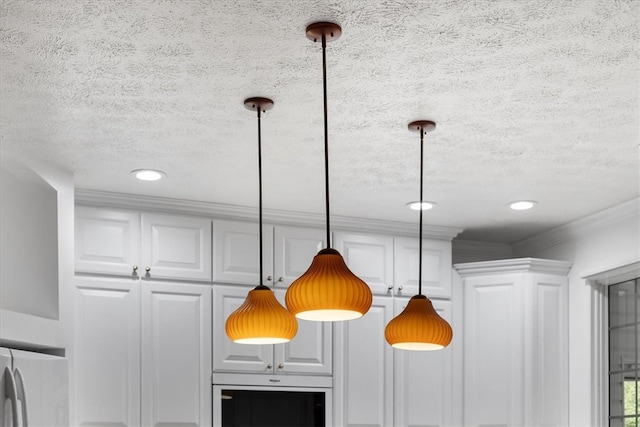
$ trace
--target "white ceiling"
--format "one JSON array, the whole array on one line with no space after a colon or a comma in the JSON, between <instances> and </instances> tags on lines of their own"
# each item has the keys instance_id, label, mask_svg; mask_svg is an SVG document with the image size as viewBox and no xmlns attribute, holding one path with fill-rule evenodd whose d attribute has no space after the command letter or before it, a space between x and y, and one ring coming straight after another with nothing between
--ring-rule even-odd
<instances>
[{"instance_id":1,"label":"white ceiling","mask_svg":"<svg viewBox=\"0 0 640 427\"><path fill-rule=\"evenodd\" d=\"M0 6L1 76L1 145L7 152L46 159L73 171L78 188L257 207L256 115L243 107L244 98L261 95L274 99L275 107L263 117L264 208L324 213L321 46L304 37L307 24L326 19L342 25L343 37L327 45L332 214L417 223L417 213L406 208L405 203L419 198L419 136L406 130L408 121L427 118L437 122L436 132L427 135L425 149L425 199L438 202L437 208L424 214L426 224L465 228L461 238L509 243L639 196L640 2L618 0L586 1L352 0L334 1L306 0L155 0L3 0ZM135 182L128 171L146 167L164 170L168 179L154 183ZM505 204L516 199L538 200L536 210L512 213Z\"/></svg>"}]
</instances>

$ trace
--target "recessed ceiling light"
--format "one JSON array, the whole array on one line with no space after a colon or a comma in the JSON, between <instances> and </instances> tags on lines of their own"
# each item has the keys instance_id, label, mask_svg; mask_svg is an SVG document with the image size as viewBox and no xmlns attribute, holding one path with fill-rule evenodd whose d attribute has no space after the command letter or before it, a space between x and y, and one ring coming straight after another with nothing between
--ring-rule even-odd
<instances>
[{"instance_id":1,"label":"recessed ceiling light","mask_svg":"<svg viewBox=\"0 0 640 427\"><path fill-rule=\"evenodd\" d=\"M516 201L509 203L509 207L513 210L528 210L534 207L537 203L538 202L533 201L526 200L522 201Z\"/></svg>"},{"instance_id":2,"label":"recessed ceiling light","mask_svg":"<svg viewBox=\"0 0 640 427\"><path fill-rule=\"evenodd\" d=\"M406 204L406 206L413 210L419 211L420 210L429 210L435 207L436 203L435 202L425 201L419 202L421 201L414 201Z\"/></svg>"},{"instance_id":3,"label":"recessed ceiling light","mask_svg":"<svg viewBox=\"0 0 640 427\"><path fill-rule=\"evenodd\" d=\"M167 175L163 172L158 170L148 169L139 169L131 171L131 172L137 179L145 181L156 181L161 179Z\"/></svg>"}]
</instances>

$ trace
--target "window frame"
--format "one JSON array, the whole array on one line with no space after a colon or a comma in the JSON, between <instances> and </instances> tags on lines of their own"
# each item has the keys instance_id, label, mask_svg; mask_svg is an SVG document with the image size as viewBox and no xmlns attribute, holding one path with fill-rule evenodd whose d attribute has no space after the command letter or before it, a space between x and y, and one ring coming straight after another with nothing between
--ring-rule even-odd
<instances>
[{"instance_id":1,"label":"window frame","mask_svg":"<svg viewBox=\"0 0 640 427\"><path fill-rule=\"evenodd\" d=\"M591 417L593 425L605 427L609 426L609 373L608 308L608 286L640 278L640 261L635 261L592 274L581 276L591 288L591 309L592 313L591 322L592 339L591 364L591 378L592 382L591 391Z\"/></svg>"}]
</instances>

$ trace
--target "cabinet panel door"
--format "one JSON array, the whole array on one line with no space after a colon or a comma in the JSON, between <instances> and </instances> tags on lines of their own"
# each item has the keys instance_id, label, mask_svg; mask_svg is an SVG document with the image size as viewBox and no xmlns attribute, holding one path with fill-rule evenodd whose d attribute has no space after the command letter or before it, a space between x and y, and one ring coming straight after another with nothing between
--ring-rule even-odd
<instances>
[{"instance_id":1,"label":"cabinet panel door","mask_svg":"<svg viewBox=\"0 0 640 427\"><path fill-rule=\"evenodd\" d=\"M275 226L274 229L274 281L273 285L277 287L288 287L292 282L305 273L311 264L313 259L320 250L326 247L326 233L321 229Z\"/></svg>"},{"instance_id":2,"label":"cabinet panel door","mask_svg":"<svg viewBox=\"0 0 640 427\"><path fill-rule=\"evenodd\" d=\"M307 321L298 319L298 331L296 335L289 343L274 345L274 372L304 374L320 374L331 375L332 369L332 322L319 322ZM275 293L277 298L284 307L286 290L277 289Z\"/></svg>"},{"instance_id":3,"label":"cabinet panel door","mask_svg":"<svg viewBox=\"0 0 640 427\"><path fill-rule=\"evenodd\" d=\"M206 218L143 213L142 218L142 244L143 266L150 269L148 277L211 281L211 220Z\"/></svg>"},{"instance_id":4,"label":"cabinet panel door","mask_svg":"<svg viewBox=\"0 0 640 427\"><path fill-rule=\"evenodd\" d=\"M529 333L525 329L523 312L532 308L523 306L524 285L523 274L498 274L465 278L464 289L465 308L464 329L465 333L464 352L464 416L465 424L474 426L491 425L524 425L523 404L524 398L525 358L524 347L525 337Z\"/></svg>"},{"instance_id":5,"label":"cabinet panel door","mask_svg":"<svg viewBox=\"0 0 640 427\"><path fill-rule=\"evenodd\" d=\"M76 393L77 411L75 415L78 425L109 426L140 426L140 343L139 292L138 281L122 279L76 279L75 350L75 371L73 375L75 386L70 389Z\"/></svg>"},{"instance_id":6,"label":"cabinet panel door","mask_svg":"<svg viewBox=\"0 0 640 427\"><path fill-rule=\"evenodd\" d=\"M259 224L255 223L220 221L215 220L213 225L214 243L214 271L213 281L220 283L236 283L256 286L261 283L268 285L267 276L273 277L273 226L263 226L263 270L264 276L259 284Z\"/></svg>"},{"instance_id":7,"label":"cabinet panel door","mask_svg":"<svg viewBox=\"0 0 640 427\"><path fill-rule=\"evenodd\" d=\"M448 426L453 425L453 398L452 345L444 349L433 351L411 351L394 349L394 361L395 387L394 404L395 412L393 426ZM434 307L440 316L451 324L452 320L451 311L451 301L444 301L432 300ZM408 299L395 298L396 315L400 313L406 305Z\"/></svg>"},{"instance_id":8,"label":"cabinet panel door","mask_svg":"<svg viewBox=\"0 0 640 427\"><path fill-rule=\"evenodd\" d=\"M105 209L80 206L76 206L75 211L75 270L79 272L125 275L136 275L133 269L140 261L140 214L134 211Z\"/></svg>"},{"instance_id":9,"label":"cabinet panel door","mask_svg":"<svg viewBox=\"0 0 640 427\"><path fill-rule=\"evenodd\" d=\"M452 250L450 241L430 240L424 239L423 243L422 270L422 293L428 297L451 298L451 284ZM395 263L394 267L396 295L410 297L418 293L418 277L419 243L418 239L398 237L395 240Z\"/></svg>"},{"instance_id":10,"label":"cabinet panel door","mask_svg":"<svg viewBox=\"0 0 640 427\"><path fill-rule=\"evenodd\" d=\"M384 329L393 316L393 301L392 297L374 296L372 305L368 313L361 318L336 325L336 353L334 387L336 421L334 425L349 426L373 426L384 427L393 425L393 348L386 343L384 336Z\"/></svg>"},{"instance_id":11,"label":"cabinet panel door","mask_svg":"<svg viewBox=\"0 0 640 427\"><path fill-rule=\"evenodd\" d=\"M204 426L211 425L211 286L199 285L145 282L141 284L142 347L141 351L142 369L142 425L148 426L173 425Z\"/></svg>"},{"instance_id":12,"label":"cabinet panel door","mask_svg":"<svg viewBox=\"0 0 640 427\"><path fill-rule=\"evenodd\" d=\"M335 248L343 255L345 262L353 273L368 284L374 294L385 295L390 295L393 284L393 268L394 256L393 237L389 236L356 234L351 233L335 232Z\"/></svg>"},{"instance_id":13,"label":"cabinet panel door","mask_svg":"<svg viewBox=\"0 0 640 427\"><path fill-rule=\"evenodd\" d=\"M258 345L236 344L229 339L225 332L225 324L227 317L243 303L248 293L252 288L235 286L220 285L216 284L213 288L214 297L213 324L214 343L213 350L213 363L214 371L221 372L240 372L263 373L272 373L273 371L268 365L273 365L273 345Z\"/></svg>"}]
</instances>

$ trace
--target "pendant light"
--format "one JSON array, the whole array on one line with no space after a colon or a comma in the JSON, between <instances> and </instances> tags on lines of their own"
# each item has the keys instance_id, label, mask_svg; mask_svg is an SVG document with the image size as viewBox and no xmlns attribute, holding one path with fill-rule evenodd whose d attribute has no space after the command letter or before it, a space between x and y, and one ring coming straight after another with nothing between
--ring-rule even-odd
<instances>
[{"instance_id":1,"label":"pendant light","mask_svg":"<svg viewBox=\"0 0 640 427\"><path fill-rule=\"evenodd\" d=\"M258 158L259 192L259 262L260 268L259 285L249 292L247 297L243 304L228 317L225 324L225 332L232 341L243 344L272 344L288 342L296 335L298 327L295 317L278 302L273 291L262 284L263 272L262 195L261 117L261 112L265 112L273 107L273 101L269 99L256 97L245 100L244 104L247 109L257 112L258 130Z\"/></svg>"},{"instance_id":2,"label":"pendant light","mask_svg":"<svg viewBox=\"0 0 640 427\"><path fill-rule=\"evenodd\" d=\"M372 303L372 293L367 284L352 273L348 268L339 252L331 248L330 227L329 192L327 91L326 60L326 43L335 40L340 37L342 30L338 24L327 22L318 22L310 25L306 28L306 36L315 43L321 40L323 59L324 140L325 160L325 189L327 248L322 250L315 256L309 269L301 276L291 284L287 291L285 301L290 312L300 319L316 321L336 321L349 320L361 317L368 311Z\"/></svg>"},{"instance_id":3,"label":"pendant light","mask_svg":"<svg viewBox=\"0 0 640 427\"><path fill-rule=\"evenodd\" d=\"M444 348L451 342L453 334L452 329L448 322L440 317L433 307L432 303L426 296L422 295L422 249L423 211L420 209L419 242L419 255L418 294L411 298L402 313L390 321L385 330L385 337L388 343L395 348L409 350L436 350ZM423 168L424 134L435 129L435 122L422 120L409 123L409 130L420 132L420 201L423 201Z\"/></svg>"}]
</instances>

